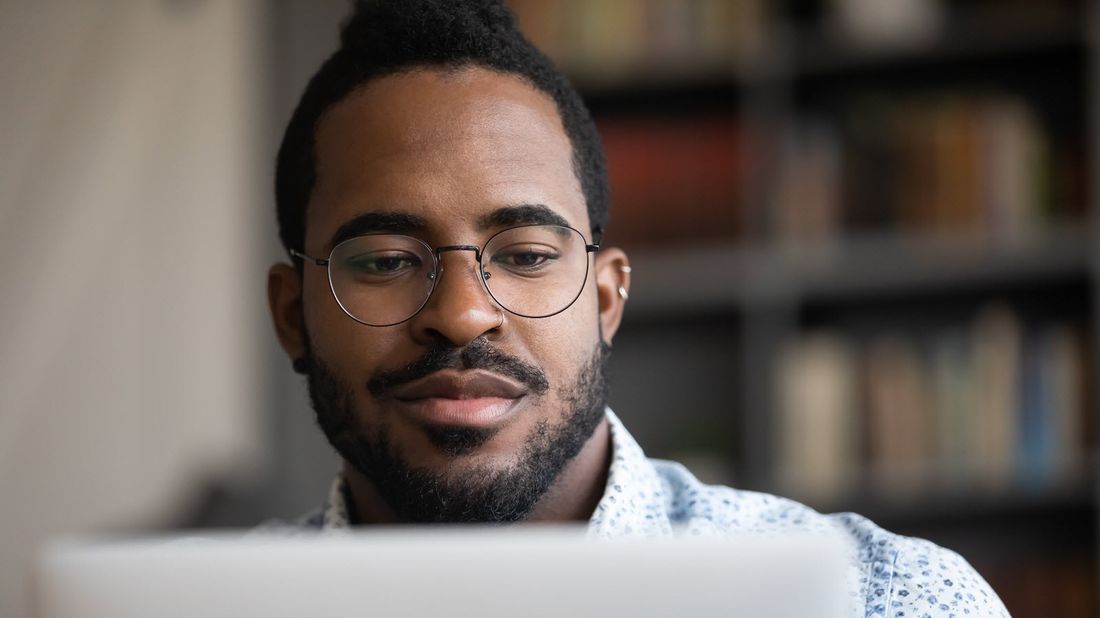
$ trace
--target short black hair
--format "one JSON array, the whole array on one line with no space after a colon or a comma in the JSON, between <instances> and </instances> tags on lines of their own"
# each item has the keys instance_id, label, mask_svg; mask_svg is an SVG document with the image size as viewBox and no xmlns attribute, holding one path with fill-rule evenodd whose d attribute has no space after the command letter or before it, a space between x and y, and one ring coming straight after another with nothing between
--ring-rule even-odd
<instances>
[{"instance_id":1,"label":"short black hair","mask_svg":"<svg viewBox=\"0 0 1100 618\"><path fill-rule=\"evenodd\" d=\"M315 132L320 118L327 109L373 79L418 68L458 69L472 65L519 76L554 100L573 151L572 164L587 205L593 240L598 243L608 221L608 183L603 149L594 122L576 90L554 64L520 33L515 18L501 0L357 0L341 31L340 46L311 79L290 120L277 155L275 178L275 193L280 237L285 249L303 250L306 209L316 178Z\"/></svg>"}]
</instances>

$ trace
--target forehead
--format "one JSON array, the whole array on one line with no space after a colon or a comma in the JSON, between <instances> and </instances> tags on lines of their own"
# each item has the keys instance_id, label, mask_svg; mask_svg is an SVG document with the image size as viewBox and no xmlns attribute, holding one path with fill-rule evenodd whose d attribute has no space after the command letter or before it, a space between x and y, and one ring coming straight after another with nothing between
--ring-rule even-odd
<instances>
[{"instance_id":1,"label":"forehead","mask_svg":"<svg viewBox=\"0 0 1100 618\"><path fill-rule=\"evenodd\" d=\"M425 223L424 234L439 242L472 242L475 228L489 213L504 208L529 205L546 206L582 232L588 229L587 209L572 163L572 150L553 100L518 77L475 67L449 71L423 69L377 78L331 107L319 122L315 142L317 177L306 215L306 247L311 250L330 249L333 235L342 225L367 213L410 215Z\"/></svg>"}]
</instances>

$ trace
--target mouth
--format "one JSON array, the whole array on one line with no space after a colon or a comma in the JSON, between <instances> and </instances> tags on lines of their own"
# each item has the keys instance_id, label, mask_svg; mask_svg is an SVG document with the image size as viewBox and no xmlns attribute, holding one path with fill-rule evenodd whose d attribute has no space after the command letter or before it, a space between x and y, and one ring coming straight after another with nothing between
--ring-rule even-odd
<instances>
[{"instance_id":1,"label":"mouth","mask_svg":"<svg viewBox=\"0 0 1100 618\"><path fill-rule=\"evenodd\" d=\"M511 379L484 370L462 371L443 370L394 389L393 398L404 412L422 422L440 425L487 428L501 424L515 413L518 404L528 393L526 388Z\"/></svg>"}]
</instances>

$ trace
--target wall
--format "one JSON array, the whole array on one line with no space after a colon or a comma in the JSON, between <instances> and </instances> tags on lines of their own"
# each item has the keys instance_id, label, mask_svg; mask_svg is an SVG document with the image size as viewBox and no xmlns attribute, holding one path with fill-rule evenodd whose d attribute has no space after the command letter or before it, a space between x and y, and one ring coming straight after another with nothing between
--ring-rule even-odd
<instances>
[{"instance_id":1,"label":"wall","mask_svg":"<svg viewBox=\"0 0 1100 618\"><path fill-rule=\"evenodd\" d=\"M264 154L257 137L267 117L263 95L265 22L256 2L37 2L22 0L0 4L0 103L0 380L0 495L4 503L0 544L0 615L18 617L26 612L24 565L41 541L60 533L161 526L189 508L204 484L250 482L265 469L262 410L266 403L267 359L262 338L269 330L264 302L264 255L274 234L261 185Z\"/></svg>"}]
</instances>

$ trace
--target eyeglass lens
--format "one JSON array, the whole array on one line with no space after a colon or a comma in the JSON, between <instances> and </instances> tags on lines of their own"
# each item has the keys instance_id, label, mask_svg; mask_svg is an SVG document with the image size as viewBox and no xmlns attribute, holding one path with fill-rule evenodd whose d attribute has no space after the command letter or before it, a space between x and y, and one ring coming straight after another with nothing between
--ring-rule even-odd
<instances>
[{"instance_id":1,"label":"eyeglass lens","mask_svg":"<svg viewBox=\"0 0 1100 618\"><path fill-rule=\"evenodd\" d=\"M506 310L523 317L545 317L563 311L575 301L583 288L589 268L584 237L571 228L551 225L534 225L508 229L493 236L481 251L482 279L490 295ZM353 238L338 245L330 255L329 272L330 284L337 300L348 315L362 323L375 326L393 325L411 318L426 304L440 274L438 262L431 248L418 239L400 235L381 234Z\"/></svg>"}]
</instances>

